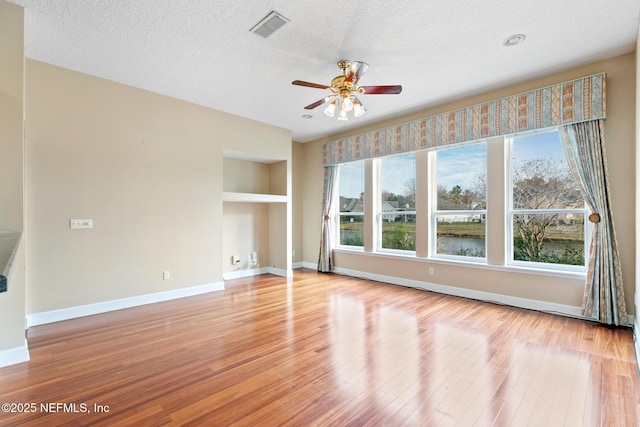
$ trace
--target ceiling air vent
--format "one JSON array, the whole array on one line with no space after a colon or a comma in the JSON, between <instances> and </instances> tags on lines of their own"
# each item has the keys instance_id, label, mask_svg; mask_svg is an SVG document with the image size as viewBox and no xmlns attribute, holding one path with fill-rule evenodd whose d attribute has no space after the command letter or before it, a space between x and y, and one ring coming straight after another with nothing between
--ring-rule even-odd
<instances>
[{"instance_id":1,"label":"ceiling air vent","mask_svg":"<svg viewBox=\"0 0 640 427\"><path fill-rule=\"evenodd\" d=\"M285 24L290 21L290 20L276 12L274 10L253 27L249 30L266 38L274 32Z\"/></svg>"}]
</instances>

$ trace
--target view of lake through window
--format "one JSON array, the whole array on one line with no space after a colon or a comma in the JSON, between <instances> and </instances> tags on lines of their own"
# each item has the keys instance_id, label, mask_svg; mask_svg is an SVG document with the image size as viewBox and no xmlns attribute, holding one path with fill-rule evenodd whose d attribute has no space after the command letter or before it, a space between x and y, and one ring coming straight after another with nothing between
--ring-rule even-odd
<instances>
[{"instance_id":1,"label":"view of lake through window","mask_svg":"<svg viewBox=\"0 0 640 427\"><path fill-rule=\"evenodd\" d=\"M436 209L433 216L435 232L435 254L485 258L486 252L486 143L465 146L443 150L436 152Z\"/></svg>"}]
</instances>

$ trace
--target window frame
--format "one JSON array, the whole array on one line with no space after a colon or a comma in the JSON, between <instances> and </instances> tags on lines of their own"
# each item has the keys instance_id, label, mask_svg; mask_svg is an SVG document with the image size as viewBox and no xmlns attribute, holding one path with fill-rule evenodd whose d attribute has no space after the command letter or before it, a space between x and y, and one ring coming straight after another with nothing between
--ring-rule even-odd
<instances>
[{"instance_id":1,"label":"window frame","mask_svg":"<svg viewBox=\"0 0 640 427\"><path fill-rule=\"evenodd\" d=\"M364 248L364 237L366 233L365 226L365 208L364 195L363 198L363 212L342 212L342 208L340 204L340 198L341 170L344 164L339 165L337 180L337 186L336 184L337 191L334 192L334 206L337 207L335 216L335 235L336 247L341 249L356 250L362 251ZM344 216L357 217L362 217L363 231L362 230L363 237L363 241L362 245L347 245L342 243L341 234L342 228L341 230L342 218ZM349 163L354 163L358 162L362 164L362 185L363 193L366 186L365 159L361 160L357 160Z\"/></svg>"},{"instance_id":2,"label":"window frame","mask_svg":"<svg viewBox=\"0 0 640 427\"><path fill-rule=\"evenodd\" d=\"M558 131L560 127L551 127L534 131L516 133L406 152L383 157L372 157L354 161L362 164L362 212L340 212L340 174L337 179L333 202L333 216L335 249L339 251L356 252L374 256L402 257L419 261L431 261L491 268L497 268L512 271L523 269L548 275L573 277L584 276L588 268L583 266L514 260L514 236L513 217L525 210L513 210L513 163L511 159L513 151L513 139L540 133ZM382 248L382 222L380 163L384 157L415 154L415 210L406 212L416 217L416 250L390 249ZM486 176L485 209L437 210L438 187L436 162L437 152L483 144L485 155L485 172ZM452 214L483 215L485 228L483 257L437 253L437 220L439 216ZM340 243L341 219L345 216L359 217L362 225L362 246L348 245ZM552 209L553 213L571 213L584 215L584 257L587 264L592 225L587 219L590 212L585 203L585 208L565 209ZM469 245L471 252L461 251L473 254L473 247ZM545 213L540 210L531 213ZM456 250L449 248L452 253Z\"/></svg>"},{"instance_id":3,"label":"window frame","mask_svg":"<svg viewBox=\"0 0 640 427\"><path fill-rule=\"evenodd\" d=\"M582 208L556 208L534 209L515 209L513 197L514 191L514 139L555 132L557 133L561 130L557 126L528 132L521 132L503 136L507 158L505 169L506 176L505 219L506 232L505 237L505 266L529 268L540 270L564 272L575 272L582 273L586 272L588 261L588 253L592 228L588 218L590 211L585 200ZM516 260L514 256L515 252L514 247L515 232L514 227L514 216L523 214L537 215L544 214L583 214L583 249L585 264L580 266L576 265L530 261ZM565 158L566 163L569 160Z\"/></svg>"},{"instance_id":4,"label":"window frame","mask_svg":"<svg viewBox=\"0 0 640 427\"><path fill-rule=\"evenodd\" d=\"M414 156L414 206L412 211L402 211L404 215L414 215L414 222L417 226L416 192L415 188L417 184L416 169L416 152L406 152L374 159L377 164L375 168L374 185L373 191L376 195L375 229L376 241L376 252L403 255L416 255L416 247L412 250L408 249L382 248L383 240L383 219L386 214L382 210L383 198L382 200L383 187L381 183L383 170L382 163L384 159L407 156ZM417 229L416 231L416 240L417 238Z\"/></svg>"},{"instance_id":5,"label":"window frame","mask_svg":"<svg viewBox=\"0 0 640 427\"><path fill-rule=\"evenodd\" d=\"M470 262L480 264L488 264L488 258L487 223L488 203L488 199L487 194L489 190L485 187L485 208L476 210L468 209L438 209L438 201L437 158L438 152L449 150L454 150L476 145L484 145L485 157L485 174L487 174L487 155L488 141L485 139L481 139L446 147L440 147L429 152L429 178L430 182L428 188L431 193L429 197L430 201L429 218L429 235L428 250L429 258L449 260L461 262ZM480 257L464 255L446 254L437 252L438 239L437 230L438 223L437 218L442 215L457 215L455 214L468 215L479 215L484 216L484 224L485 228L484 241L484 256Z\"/></svg>"}]
</instances>

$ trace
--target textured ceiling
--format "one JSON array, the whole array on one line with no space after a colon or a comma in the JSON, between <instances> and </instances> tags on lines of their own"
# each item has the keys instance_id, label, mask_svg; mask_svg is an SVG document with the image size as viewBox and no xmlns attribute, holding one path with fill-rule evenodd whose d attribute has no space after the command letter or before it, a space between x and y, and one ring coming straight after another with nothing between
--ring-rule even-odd
<instances>
[{"instance_id":1,"label":"textured ceiling","mask_svg":"<svg viewBox=\"0 0 640 427\"><path fill-rule=\"evenodd\" d=\"M640 0L504 0L410 1L356 0L346 1L234 0L222 1L200 0L10 0L25 7L25 48L27 57L289 129L294 140L304 142L360 126L568 68L633 51L637 34ZM305 106L327 95L323 90L290 85L296 79L325 84L341 72L335 64L339 59L360 60L371 65L359 82L364 85L402 84L401 95L364 95L360 98L369 111L362 117L344 123L324 116L322 106L312 111L313 119L302 118ZM291 20L267 39L248 31L273 9ZM524 44L504 48L502 40L516 33L527 34Z\"/></svg>"}]
</instances>

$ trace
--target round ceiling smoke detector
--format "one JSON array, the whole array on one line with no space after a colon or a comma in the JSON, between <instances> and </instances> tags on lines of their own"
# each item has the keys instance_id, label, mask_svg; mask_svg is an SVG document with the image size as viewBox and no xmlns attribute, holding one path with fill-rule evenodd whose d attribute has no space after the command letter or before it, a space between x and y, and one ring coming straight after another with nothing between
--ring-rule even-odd
<instances>
[{"instance_id":1,"label":"round ceiling smoke detector","mask_svg":"<svg viewBox=\"0 0 640 427\"><path fill-rule=\"evenodd\" d=\"M507 38L503 41L503 45L508 47L510 46L514 46L521 43L526 39L526 35L524 34L516 34Z\"/></svg>"}]
</instances>

